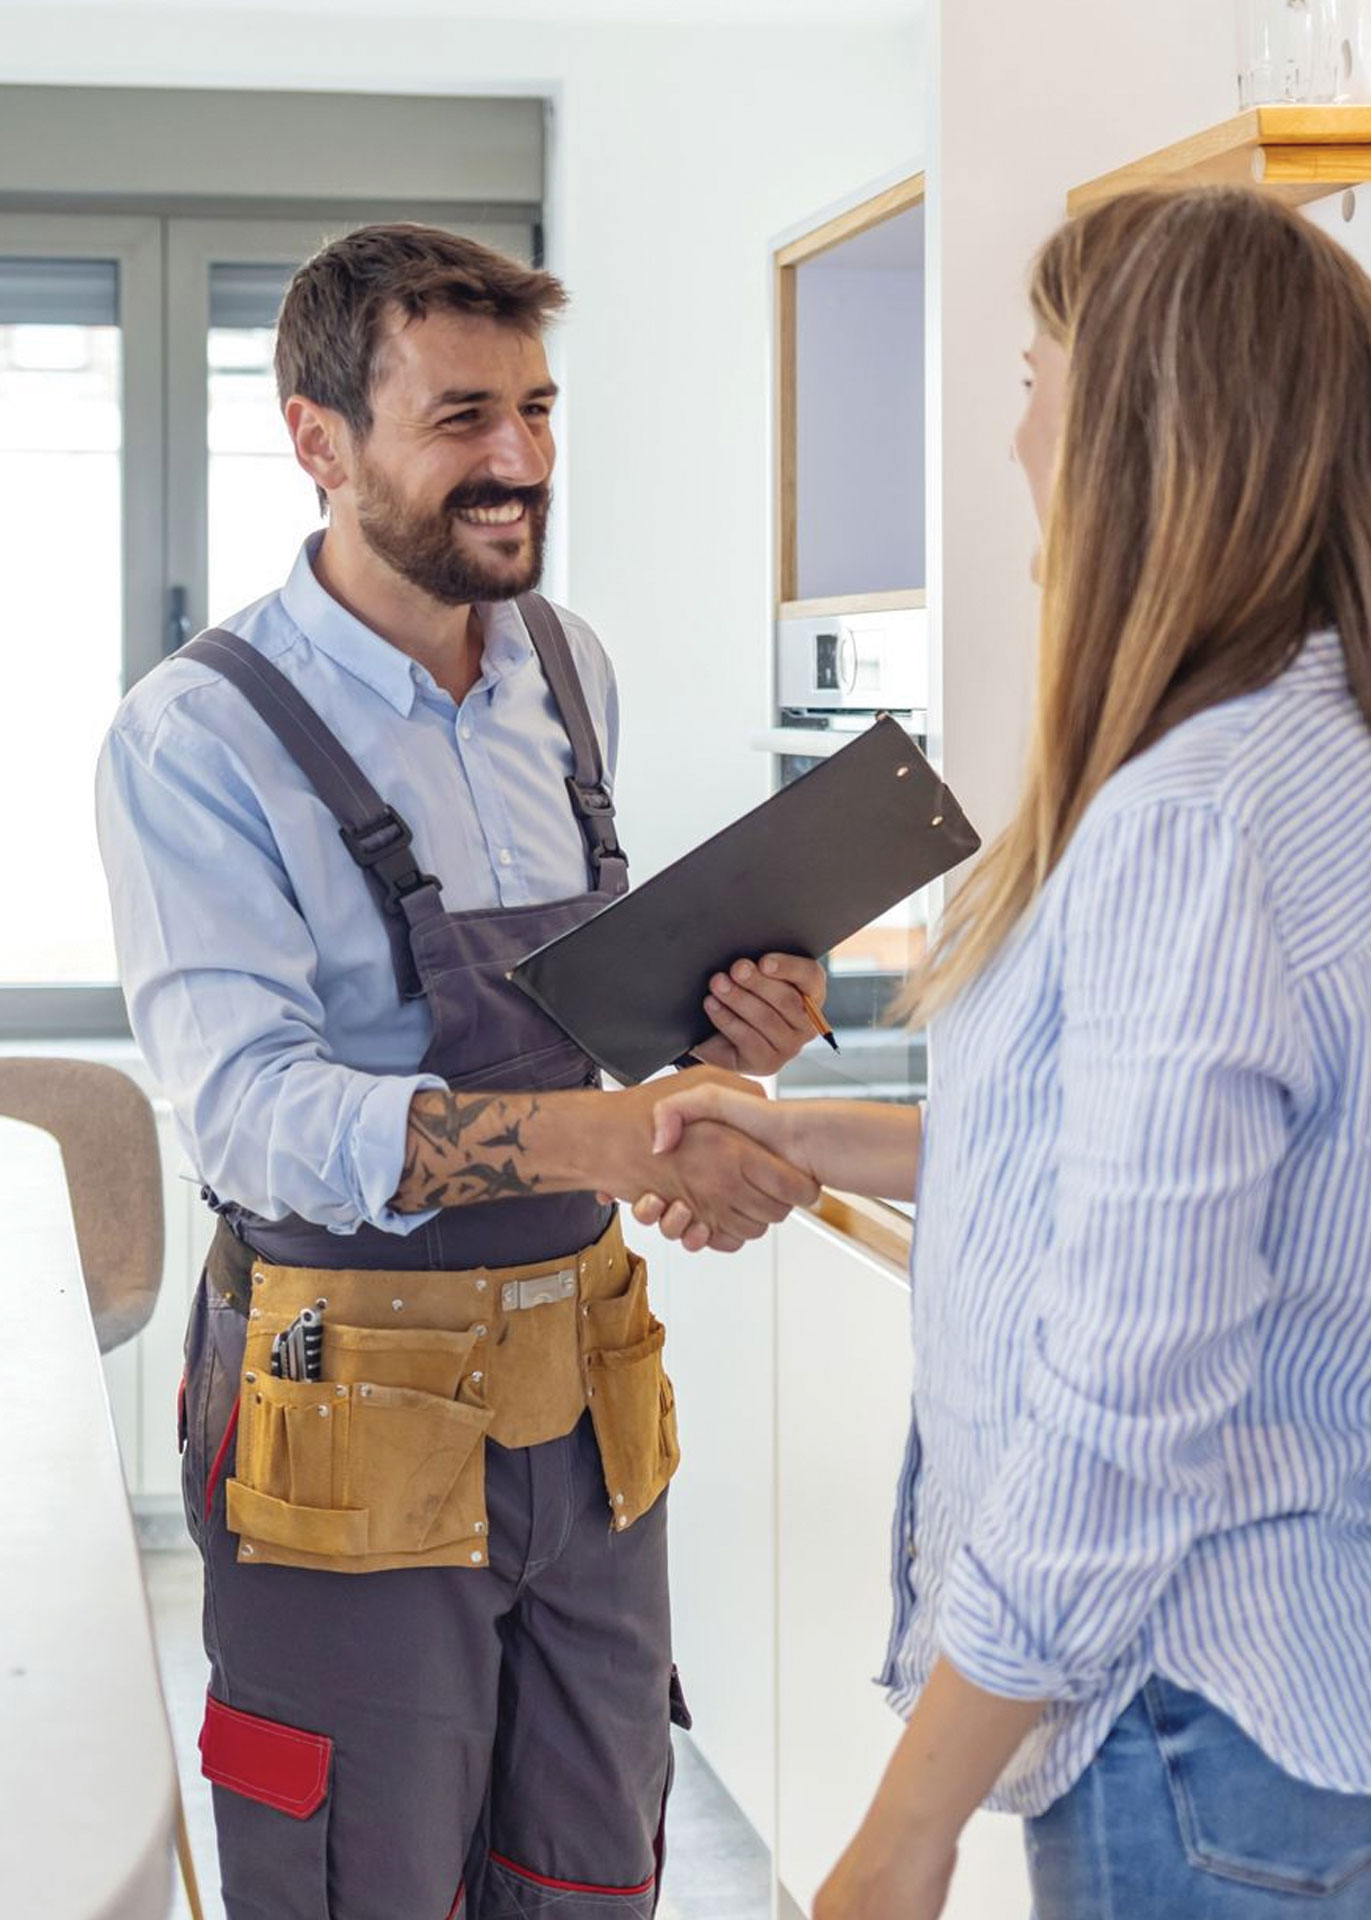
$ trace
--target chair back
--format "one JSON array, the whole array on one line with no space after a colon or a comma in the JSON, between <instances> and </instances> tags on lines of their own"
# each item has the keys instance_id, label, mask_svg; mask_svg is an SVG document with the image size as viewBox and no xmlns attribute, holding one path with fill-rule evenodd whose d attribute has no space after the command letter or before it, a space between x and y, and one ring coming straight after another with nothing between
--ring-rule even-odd
<instances>
[{"instance_id":1,"label":"chair back","mask_svg":"<svg viewBox=\"0 0 1371 1920\"><path fill-rule=\"evenodd\" d=\"M161 1282L165 1246L161 1162L155 1118L148 1098L127 1074L107 1064L60 1057L10 1056L0 1058L0 1114L33 1123L55 1136L60 1146L69 1189L79 1252L100 1350L104 1352L135 1336L152 1316Z\"/></svg>"}]
</instances>

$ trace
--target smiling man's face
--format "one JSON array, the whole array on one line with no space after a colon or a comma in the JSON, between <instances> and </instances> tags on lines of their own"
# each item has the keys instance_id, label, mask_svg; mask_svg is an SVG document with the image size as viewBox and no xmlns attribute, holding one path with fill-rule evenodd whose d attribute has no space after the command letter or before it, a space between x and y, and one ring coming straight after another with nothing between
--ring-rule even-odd
<instances>
[{"instance_id":1,"label":"smiling man's face","mask_svg":"<svg viewBox=\"0 0 1371 1920\"><path fill-rule=\"evenodd\" d=\"M371 398L374 425L355 451L352 480L358 529L373 553L410 583L445 605L512 598L533 588L541 575L555 449L550 416L556 396L541 337L487 318L438 309L411 321L398 310L390 317L378 354Z\"/></svg>"}]
</instances>

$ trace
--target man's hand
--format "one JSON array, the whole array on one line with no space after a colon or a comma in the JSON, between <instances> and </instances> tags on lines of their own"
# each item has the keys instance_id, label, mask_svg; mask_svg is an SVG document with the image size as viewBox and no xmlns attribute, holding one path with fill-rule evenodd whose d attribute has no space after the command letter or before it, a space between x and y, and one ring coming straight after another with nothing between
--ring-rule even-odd
<instances>
[{"instance_id":1,"label":"man's hand","mask_svg":"<svg viewBox=\"0 0 1371 1920\"><path fill-rule=\"evenodd\" d=\"M670 1164L700 1126L722 1126L752 1140L814 1181L814 1199L820 1186L812 1167L806 1164L794 1120L795 1109L785 1103L747 1098L741 1090L754 1084L730 1075L689 1073L664 1090L654 1112L653 1152L663 1170L633 1203L633 1216L642 1226L658 1226L667 1239L681 1242L688 1251L733 1251L718 1245L707 1224L692 1214L686 1198L671 1196Z\"/></svg>"},{"instance_id":2,"label":"man's hand","mask_svg":"<svg viewBox=\"0 0 1371 1920\"><path fill-rule=\"evenodd\" d=\"M769 954L758 962L741 958L725 973L714 974L703 1006L717 1033L693 1051L703 1063L740 1073L768 1076L795 1057L816 1032L800 997L805 994L818 1007L822 1007L828 981L820 963L802 956Z\"/></svg>"},{"instance_id":3,"label":"man's hand","mask_svg":"<svg viewBox=\"0 0 1371 1920\"><path fill-rule=\"evenodd\" d=\"M818 1183L760 1143L715 1120L696 1119L669 1155L655 1155L656 1108L664 1096L661 1082L607 1095L596 1115L596 1161L610 1176L600 1183L611 1197L634 1202L649 1191L688 1213L698 1244L719 1251L736 1251L744 1241L759 1238L797 1206L810 1206L818 1199ZM712 1085L749 1110L766 1104L754 1086L709 1069L696 1069L669 1083L673 1097Z\"/></svg>"}]
</instances>

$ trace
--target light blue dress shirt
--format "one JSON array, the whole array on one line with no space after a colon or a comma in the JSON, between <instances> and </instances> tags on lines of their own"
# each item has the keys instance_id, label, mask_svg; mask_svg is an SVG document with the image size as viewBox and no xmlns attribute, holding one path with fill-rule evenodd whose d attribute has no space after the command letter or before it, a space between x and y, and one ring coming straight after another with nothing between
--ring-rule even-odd
<instances>
[{"instance_id":1,"label":"light blue dress shirt","mask_svg":"<svg viewBox=\"0 0 1371 1920\"><path fill-rule=\"evenodd\" d=\"M100 843L111 892L120 971L134 1034L175 1113L182 1142L201 1177L218 1194L270 1219L292 1212L344 1234L364 1223L409 1233L431 1214L397 1215L388 1205L402 1171L407 1110L414 1092L443 1082L418 1070L432 1036L426 1004L398 1000L388 933L376 900L340 840L336 821L242 695L206 665L173 659L149 674L123 701L102 752L96 784ZM319 534L306 543L284 588L223 624L252 643L296 684L413 832L417 863L440 878L448 911L525 906L583 893L590 884L583 838L566 793L572 751L522 620L510 602L481 608L486 641L480 678L459 706L422 667L368 628L323 591L311 568ZM617 754L618 706L612 669L596 637L581 620L559 608L610 778Z\"/></svg>"},{"instance_id":2,"label":"light blue dress shirt","mask_svg":"<svg viewBox=\"0 0 1371 1920\"><path fill-rule=\"evenodd\" d=\"M894 1627L885 1679L899 1708L908 1712L939 1653L988 1691L1054 1703L1002 1777L993 1805L1039 1813L1076 1781L1149 1671L1207 1696L1286 1770L1322 1788L1371 1791L1371 735L1350 692L1338 638L1321 633L1269 687L1190 719L1110 779L1033 909L1002 953L935 1026L936 1075L912 1262L916 1421L896 1514Z\"/></svg>"}]
</instances>

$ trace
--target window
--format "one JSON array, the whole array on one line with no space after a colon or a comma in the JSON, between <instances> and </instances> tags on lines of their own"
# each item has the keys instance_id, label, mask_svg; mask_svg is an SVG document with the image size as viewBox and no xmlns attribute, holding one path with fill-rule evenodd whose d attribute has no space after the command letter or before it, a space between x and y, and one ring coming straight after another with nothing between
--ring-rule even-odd
<instances>
[{"instance_id":1,"label":"window","mask_svg":"<svg viewBox=\"0 0 1371 1920\"><path fill-rule=\"evenodd\" d=\"M312 485L297 467L277 408L272 367L275 312L292 271L324 239L372 215L340 209L332 219L120 218L0 213L0 521L5 531L7 636L0 681L0 900L0 1034L86 1036L127 1031L93 820L92 775L100 741L123 691L186 637L278 586L319 515ZM529 222L460 219L461 231L530 259L536 232Z\"/></svg>"}]
</instances>

